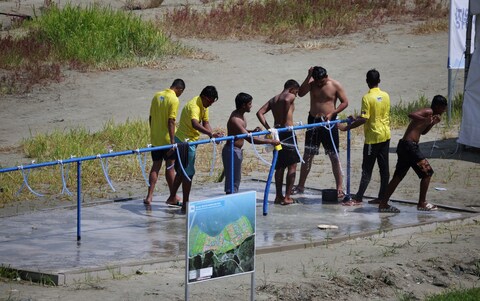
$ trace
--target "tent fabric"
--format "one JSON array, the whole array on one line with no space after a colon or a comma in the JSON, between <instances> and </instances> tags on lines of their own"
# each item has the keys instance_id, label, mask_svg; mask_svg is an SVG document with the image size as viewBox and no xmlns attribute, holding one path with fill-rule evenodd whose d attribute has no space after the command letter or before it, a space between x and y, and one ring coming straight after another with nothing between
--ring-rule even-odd
<instances>
[{"instance_id":1,"label":"tent fabric","mask_svg":"<svg viewBox=\"0 0 480 301\"><path fill-rule=\"evenodd\" d=\"M459 136L457 142L464 145L480 148L480 127L478 124L480 113L480 22L476 22L475 27L476 35L475 37L474 52L471 58L470 66L467 81L465 86L463 107L462 108L463 113ZM470 0L470 11L479 18L480 10L480 1L476 0Z\"/></svg>"},{"instance_id":2,"label":"tent fabric","mask_svg":"<svg viewBox=\"0 0 480 301\"><path fill-rule=\"evenodd\" d=\"M476 0L470 0L469 4L469 8L472 15L475 15L480 14L480 1Z\"/></svg>"}]
</instances>

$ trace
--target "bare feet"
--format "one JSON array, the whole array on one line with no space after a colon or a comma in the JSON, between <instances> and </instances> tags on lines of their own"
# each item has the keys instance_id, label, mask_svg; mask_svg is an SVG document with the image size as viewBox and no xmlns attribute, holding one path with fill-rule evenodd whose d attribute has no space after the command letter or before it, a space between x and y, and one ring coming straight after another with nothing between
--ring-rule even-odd
<instances>
[{"instance_id":1,"label":"bare feet","mask_svg":"<svg viewBox=\"0 0 480 301\"><path fill-rule=\"evenodd\" d=\"M295 200L294 199L289 197L285 197L282 205L287 205L294 204L295 202Z\"/></svg>"},{"instance_id":2,"label":"bare feet","mask_svg":"<svg viewBox=\"0 0 480 301\"><path fill-rule=\"evenodd\" d=\"M361 206L363 202L355 199L351 199L351 200L343 202L342 203L343 206Z\"/></svg>"},{"instance_id":3,"label":"bare feet","mask_svg":"<svg viewBox=\"0 0 480 301\"><path fill-rule=\"evenodd\" d=\"M275 202L274 200L274 204L285 205L290 205L295 203L295 201L291 198L280 197L276 197Z\"/></svg>"}]
</instances>

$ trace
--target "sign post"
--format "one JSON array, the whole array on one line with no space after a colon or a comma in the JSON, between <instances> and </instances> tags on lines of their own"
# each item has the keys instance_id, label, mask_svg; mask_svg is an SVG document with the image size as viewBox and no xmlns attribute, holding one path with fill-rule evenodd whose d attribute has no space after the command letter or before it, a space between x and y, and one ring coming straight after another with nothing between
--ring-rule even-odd
<instances>
[{"instance_id":1,"label":"sign post","mask_svg":"<svg viewBox=\"0 0 480 301\"><path fill-rule=\"evenodd\" d=\"M448 109L447 113L448 121L451 121L451 116L454 86L454 79L452 71L454 69L464 69L465 67L466 50L470 50L471 38L467 38L467 33L469 14L469 0L451 0L450 5L449 34L448 63L447 62L448 74ZM471 32L470 36L475 33ZM469 45L465 46L468 41Z\"/></svg>"},{"instance_id":2,"label":"sign post","mask_svg":"<svg viewBox=\"0 0 480 301\"><path fill-rule=\"evenodd\" d=\"M189 202L187 213L187 235L185 263L186 267L185 276L185 301L189 296L189 284L244 274L251 273L251 290L250 299L254 301L255 291L255 263L256 191L250 191L242 193L232 194L200 201Z\"/></svg>"}]
</instances>

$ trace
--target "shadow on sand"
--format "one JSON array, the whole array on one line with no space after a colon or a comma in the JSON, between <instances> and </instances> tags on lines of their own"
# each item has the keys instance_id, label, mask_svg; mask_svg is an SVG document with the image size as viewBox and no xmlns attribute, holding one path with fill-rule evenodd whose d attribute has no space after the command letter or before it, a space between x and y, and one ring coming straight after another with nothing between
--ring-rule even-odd
<instances>
[{"instance_id":1,"label":"shadow on sand","mask_svg":"<svg viewBox=\"0 0 480 301\"><path fill-rule=\"evenodd\" d=\"M443 140L439 140L426 142L420 142L420 149L424 155L428 158L445 159L458 160L470 162L480 164L480 149L466 146L457 143L457 137ZM390 153L396 153L396 146L390 148Z\"/></svg>"}]
</instances>

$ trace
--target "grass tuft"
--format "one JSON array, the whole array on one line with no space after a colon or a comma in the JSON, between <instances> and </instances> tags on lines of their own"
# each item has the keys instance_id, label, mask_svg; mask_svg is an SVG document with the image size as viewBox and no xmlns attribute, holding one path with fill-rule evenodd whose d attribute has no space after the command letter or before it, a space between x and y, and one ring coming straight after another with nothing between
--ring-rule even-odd
<instances>
[{"instance_id":1,"label":"grass tuft","mask_svg":"<svg viewBox=\"0 0 480 301\"><path fill-rule=\"evenodd\" d=\"M151 22L144 22L138 16L109 8L92 5L85 8L68 4L62 9L53 6L42 16L34 19L30 25L30 32L29 39L35 37L39 42L51 45L55 57L62 61L69 61L74 60L88 64L98 68L111 67L115 68L125 67L146 59L154 60L168 54L180 54L183 49L178 43L171 42L165 33L161 31Z\"/></svg>"},{"instance_id":2,"label":"grass tuft","mask_svg":"<svg viewBox=\"0 0 480 301\"><path fill-rule=\"evenodd\" d=\"M473 301L480 300L480 288L476 287L476 288L465 289L449 291L449 292L431 296L425 299L425 301Z\"/></svg>"}]
</instances>

